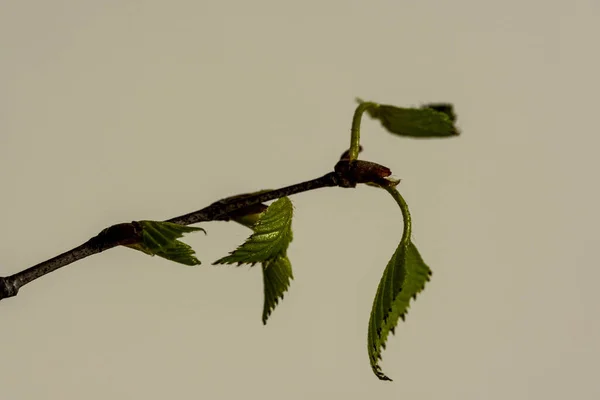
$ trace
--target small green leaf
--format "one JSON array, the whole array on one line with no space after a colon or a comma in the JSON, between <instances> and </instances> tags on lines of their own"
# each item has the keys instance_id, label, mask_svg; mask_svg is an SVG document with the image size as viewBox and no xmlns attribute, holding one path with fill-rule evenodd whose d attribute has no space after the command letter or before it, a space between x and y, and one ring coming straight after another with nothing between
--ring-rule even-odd
<instances>
[{"instance_id":1,"label":"small green leaf","mask_svg":"<svg viewBox=\"0 0 600 400\"><path fill-rule=\"evenodd\" d=\"M456 136L460 133L454 124L456 117L451 104L441 103L426 105L420 108L402 108L389 105L378 105L367 109L367 111L372 118L380 120L382 124L389 132L400 135L416 138L424 138ZM364 102L358 98L359 104Z\"/></svg>"},{"instance_id":2,"label":"small green leaf","mask_svg":"<svg viewBox=\"0 0 600 400\"><path fill-rule=\"evenodd\" d=\"M200 264L200 262L195 256L194 250L187 244L178 240L186 233L198 231L202 231L206 233L204 229L200 228L181 225L168 222L150 221L145 220L136 222L141 226L141 242L126 246L153 256L155 255L172 261L191 266Z\"/></svg>"},{"instance_id":3,"label":"small green leaf","mask_svg":"<svg viewBox=\"0 0 600 400\"><path fill-rule=\"evenodd\" d=\"M262 321L265 325L270 315L289 287L293 276L291 264L286 254L288 245L292 238L291 223L293 208L288 198L282 198L268 207L262 204L239 210L229 215L233 220L254 230L254 234L239 248L230 255L217 261L213 264L233 262L242 263L250 263L261 262L262 268L264 291L264 301L262 317ZM251 256L248 253L248 242L257 241L256 247L258 251ZM266 246L271 240L283 242L280 245ZM262 247L269 248L269 251L260 251ZM244 252L239 251L245 247Z\"/></svg>"},{"instance_id":4,"label":"small green leaf","mask_svg":"<svg viewBox=\"0 0 600 400\"><path fill-rule=\"evenodd\" d=\"M389 192L399 205L404 219L404 226L402 238L399 245L387 265L385 269L377 290L369 320L368 335L368 351L371 367L376 376L382 380L392 380L382 372L379 361L389 333L393 333L399 318L405 319L411 300L416 298L417 294L423 290L426 284L430 279L432 273L430 269L424 262L417 249L411 241L412 223L407 204L395 187L382 187Z\"/></svg>"},{"instance_id":5,"label":"small green leaf","mask_svg":"<svg viewBox=\"0 0 600 400\"><path fill-rule=\"evenodd\" d=\"M389 332L393 333L399 318L405 319L411 298L416 299L416 295L424 289L426 282L430 280L431 271L422 259L417 249L412 243L407 244L401 243L387 265L378 287L369 322L368 339L368 349L371 366L376 376L382 380L391 380L382 371L378 364L388 336Z\"/></svg>"},{"instance_id":6,"label":"small green leaf","mask_svg":"<svg viewBox=\"0 0 600 400\"><path fill-rule=\"evenodd\" d=\"M261 214L252 228L254 232L246 241L229 255L214 262L213 264L249 264L253 265L258 262L262 263L274 260L279 257L285 256L287 248L293 237L291 228L291 224L293 213L293 207L291 202L287 197L283 197L274 202Z\"/></svg>"},{"instance_id":7,"label":"small green leaf","mask_svg":"<svg viewBox=\"0 0 600 400\"><path fill-rule=\"evenodd\" d=\"M274 310L280 299L283 299L285 293L289 287L293 276L291 264L287 256L279 257L273 260L262 263L264 290L264 297L265 295L262 317L262 322L266 325L268 319L273 310Z\"/></svg>"}]
</instances>

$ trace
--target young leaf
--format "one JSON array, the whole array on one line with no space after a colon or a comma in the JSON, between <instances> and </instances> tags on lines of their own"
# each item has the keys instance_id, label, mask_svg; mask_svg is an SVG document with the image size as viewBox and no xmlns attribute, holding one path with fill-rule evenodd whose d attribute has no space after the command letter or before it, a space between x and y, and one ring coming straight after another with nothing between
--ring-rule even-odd
<instances>
[{"instance_id":1,"label":"young leaf","mask_svg":"<svg viewBox=\"0 0 600 400\"><path fill-rule=\"evenodd\" d=\"M264 288L264 297L265 295L262 317L262 321L266 326L267 320L274 309L289 287L293 276L291 264L287 256L280 257L279 256L274 260L262 263L262 267Z\"/></svg>"},{"instance_id":2,"label":"young leaf","mask_svg":"<svg viewBox=\"0 0 600 400\"><path fill-rule=\"evenodd\" d=\"M201 264L199 260L195 257L195 251L188 245L178 240L186 233L198 231L202 231L206 233L204 229L176 224L168 222L150 221L140 221L136 222L141 226L141 242L132 244L126 246L153 256L156 255L169 260L183 264L192 266Z\"/></svg>"},{"instance_id":3,"label":"young leaf","mask_svg":"<svg viewBox=\"0 0 600 400\"><path fill-rule=\"evenodd\" d=\"M426 105L420 108L402 108L389 105L378 105L367 109L367 111L372 118L380 120L382 124L389 132L400 135L416 138L423 138L457 136L460 133L454 124L455 116L452 105L444 103ZM361 100L357 99L359 103L365 103Z\"/></svg>"},{"instance_id":4,"label":"young leaf","mask_svg":"<svg viewBox=\"0 0 600 400\"><path fill-rule=\"evenodd\" d=\"M401 243L387 265L378 287L369 322L368 337L368 351L372 370L380 380L391 380L382 371L378 363L381 358L381 353L385 346L389 331L393 333L399 318L404 319L409 307L410 300L423 290L426 282L430 280L431 270L423 261L416 247L410 241L406 244Z\"/></svg>"},{"instance_id":5,"label":"young leaf","mask_svg":"<svg viewBox=\"0 0 600 400\"><path fill-rule=\"evenodd\" d=\"M253 265L258 262L265 262L274 260L278 257L284 256L288 246L293 238L291 227L291 222L293 214L293 207L291 202L287 197L283 197L272 203L261 215L251 229L255 231L246 241L229 255L214 262L213 264L249 264Z\"/></svg>"},{"instance_id":6,"label":"young leaf","mask_svg":"<svg viewBox=\"0 0 600 400\"><path fill-rule=\"evenodd\" d=\"M417 294L423 290L432 273L430 269L424 262L417 249L411 241L412 222L407 204L395 187L382 187L389 192L399 205L404 219L404 228L402 238L399 245L387 265L385 269L377 290L369 320L368 335L368 351L371 367L376 376L382 380L392 380L381 371L379 363L389 332L393 333L399 318L405 319L411 298L416 299Z\"/></svg>"},{"instance_id":7,"label":"young leaf","mask_svg":"<svg viewBox=\"0 0 600 400\"><path fill-rule=\"evenodd\" d=\"M267 320L279 301L287 290L293 278L291 263L286 255L287 245L280 254L272 259L262 262L262 268L264 291L264 301L262 317L263 324L266 324ZM256 235L259 229L264 232L266 215L267 210L271 209L270 214L274 213L279 206L273 203L270 207L260 204L247 208L241 209L229 215L233 220L245 226L254 230ZM286 198L287 202L281 202L284 206L280 211L283 216L289 212L290 224L292 211L291 202ZM291 224L289 226L289 237L291 242ZM246 242L253 240L254 234ZM213 264L228 258L226 257Z\"/></svg>"}]
</instances>

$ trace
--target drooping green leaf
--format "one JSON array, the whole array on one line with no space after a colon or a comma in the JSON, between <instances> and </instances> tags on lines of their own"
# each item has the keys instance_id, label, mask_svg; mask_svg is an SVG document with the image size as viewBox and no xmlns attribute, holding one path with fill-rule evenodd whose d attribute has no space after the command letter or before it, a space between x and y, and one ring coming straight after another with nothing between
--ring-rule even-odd
<instances>
[{"instance_id":1,"label":"drooping green leaf","mask_svg":"<svg viewBox=\"0 0 600 400\"><path fill-rule=\"evenodd\" d=\"M279 302L280 299L283 299L285 293L289 287L293 276L291 264L287 256L280 256L273 260L262 263L263 280L264 288L264 303L262 317L263 324L266 324L268 318Z\"/></svg>"},{"instance_id":2,"label":"drooping green leaf","mask_svg":"<svg viewBox=\"0 0 600 400\"><path fill-rule=\"evenodd\" d=\"M389 132L400 135L416 138L427 138L457 136L459 132L454 123L456 117L451 104L441 103L426 105L420 108L402 108L389 105L384 105L380 104L374 107L367 108L367 111L372 118L378 119ZM358 98L359 104L364 102Z\"/></svg>"},{"instance_id":3,"label":"drooping green leaf","mask_svg":"<svg viewBox=\"0 0 600 400\"><path fill-rule=\"evenodd\" d=\"M196 227L191 227L168 222L152 221L143 220L137 222L141 227L141 242L126 246L153 256L155 255L172 261L191 266L202 264L195 256L194 250L187 244L178 240L186 233L198 231L202 231L206 233L204 229Z\"/></svg>"},{"instance_id":4,"label":"drooping green leaf","mask_svg":"<svg viewBox=\"0 0 600 400\"><path fill-rule=\"evenodd\" d=\"M285 256L286 249L293 238L291 227L291 223L293 214L293 207L291 201L286 197L282 197L270 205L264 212L260 214L258 219L252 228L254 232L242 245L228 255L214 262L213 264L249 264L253 265L258 262L262 263L276 259L278 257Z\"/></svg>"},{"instance_id":5,"label":"drooping green leaf","mask_svg":"<svg viewBox=\"0 0 600 400\"><path fill-rule=\"evenodd\" d=\"M382 380L392 380L382 372L379 362L389 333L393 333L399 318L405 319L411 299L416 299L417 294L423 290L426 284L430 279L432 273L429 267L425 264L418 251L410 239L412 228L411 217L406 202L395 187L382 187L389 192L399 205L404 219L404 228L402 238L399 245L387 265L385 269L377 290L370 316L368 331L368 351L371 367L376 376Z\"/></svg>"},{"instance_id":6,"label":"drooping green leaf","mask_svg":"<svg viewBox=\"0 0 600 400\"><path fill-rule=\"evenodd\" d=\"M415 298L418 293L424 289L426 282L430 280L431 270L423 261L415 245L410 242L406 245L401 243L387 265L378 287L369 322L368 339L368 347L371 366L376 376L382 380L391 380L381 370L379 363L389 332L393 333L399 318L404 319L409 307L410 300Z\"/></svg>"}]
</instances>

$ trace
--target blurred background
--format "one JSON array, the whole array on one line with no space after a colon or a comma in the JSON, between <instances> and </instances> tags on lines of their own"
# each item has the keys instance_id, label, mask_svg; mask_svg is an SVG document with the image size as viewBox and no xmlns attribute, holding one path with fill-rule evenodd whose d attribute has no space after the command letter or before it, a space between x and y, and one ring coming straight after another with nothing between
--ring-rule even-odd
<instances>
[{"instance_id":1,"label":"blurred background","mask_svg":"<svg viewBox=\"0 0 600 400\"><path fill-rule=\"evenodd\" d=\"M328 173L347 146L355 97L406 107L441 101L454 103L462 136L445 140L414 140L388 135L375 120L363 119L361 158L390 166L412 211L415 243L435 275L389 341L381 364L393 383L379 382L370 371L366 348L368 316L379 279L402 234L402 219L395 202L384 192L370 187L323 189L295 196L294 240L289 251L296 279L266 326L261 325L262 283L259 268L210 265L242 242L251 231L232 223L215 222L201 225L208 233L187 236L204 264L191 268L120 247L70 265L22 288L18 296L0 302L0 392L3 399L225 399L242 397L268 399L394 398L419 399L597 399L600 345L598 245L598 123L600 4L596 1L332 1L144 1L4 0L0 2L0 275L9 275L78 245L110 224L139 219L164 219L199 209L222 197L295 183Z\"/></svg>"}]
</instances>

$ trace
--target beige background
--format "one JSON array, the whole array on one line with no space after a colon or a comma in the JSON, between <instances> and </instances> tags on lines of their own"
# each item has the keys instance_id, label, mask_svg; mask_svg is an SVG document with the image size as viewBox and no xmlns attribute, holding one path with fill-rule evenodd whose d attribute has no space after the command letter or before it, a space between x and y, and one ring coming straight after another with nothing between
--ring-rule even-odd
<instances>
[{"instance_id":1,"label":"beige background","mask_svg":"<svg viewBox=\"0 0 600 400\"><path fill-rule=\"evenodd\" d=\"M401 235L401 215L389 196L372 188L328 189L295 196L295 239L289 252L297 278L267 327L261 325L262 287L259 269L210 266L250 234L244 227L225 223L203 224L209 234L189 237L204 265L192 269L121 248L86 259L24 287L17 297L0 302L0 398L5 399L283 399L380 398L395 399L597 399L600 348L597 183L600 4L596 1L301 1L44 1L4 0L0 2L0 272L6 276L76 246L109 224L136 219L163 219L198 209L223 196L295 183L328 172L348 143L354 96L395 105L416 105L433 100L455 103L463 136L453 140L417 141L393 137L369 119L363 125L364 158L386 164L402 179L400 187L413 211L415 241L435 275L384 353L383 368L396 382L379 382L370 371L366 350L366 325L378 280Z\"/></svg>"}]
</instances>

